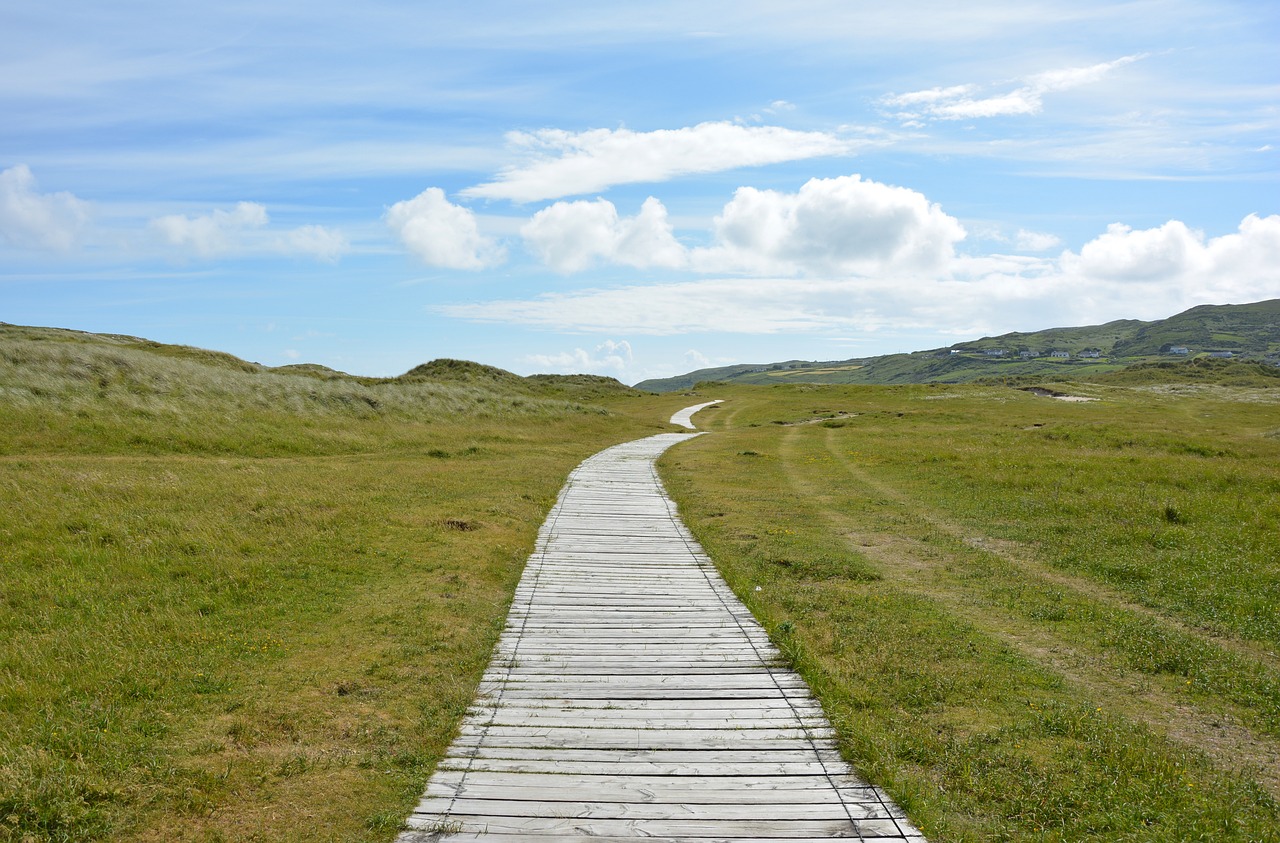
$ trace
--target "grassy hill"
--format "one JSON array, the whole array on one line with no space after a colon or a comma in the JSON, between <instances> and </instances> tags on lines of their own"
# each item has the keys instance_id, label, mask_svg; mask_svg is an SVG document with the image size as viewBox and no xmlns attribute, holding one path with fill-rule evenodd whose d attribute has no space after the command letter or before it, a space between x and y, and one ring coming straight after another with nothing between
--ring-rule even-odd
<instances>
[{"instance_id":1,"label":"grassy hill","mask_svg":"<svg viewBox=\"0 0 1280 843\"><path fill-rule=\"evenodd\" d=\"M1132 365L1172 359L1192 359L1216 352L1230 352L1234 358L1273 363L1280 362L1280 299L1244 305L1200 306L1159 321L1118 320L1101 325L1004 334L914 353L822 362L793 361L703 369L672 378L647 380L635 385L639 389L662 392L686 389L701 381L761 384L792 383L861 383L866 384L959 383L995 378L1084 379L1121 370ZM1186 355L1171 355L1169 350L1178 345L1190 350Z\"/></svg>"}]
</instances>

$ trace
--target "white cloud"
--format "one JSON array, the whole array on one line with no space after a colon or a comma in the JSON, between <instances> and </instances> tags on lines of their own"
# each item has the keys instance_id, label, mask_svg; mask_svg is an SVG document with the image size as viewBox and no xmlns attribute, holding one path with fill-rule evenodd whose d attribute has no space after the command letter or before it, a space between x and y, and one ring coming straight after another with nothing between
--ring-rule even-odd
<instances>
[{"instance_id":1,"label":"white cloud","mask_svg":"<svg viewBox=\"0 0 1280 843\"><path fill-rule=\"evenodd\" d=\"M227 254L266 253L300 254L333 263L349 250L347 238L341 232L318 225L305 225L280 233L273 238L255 234L269 225L270 218L264 205L252 202L240 202L230 210L216 209L206 215L192 216L175 214L152 218L150 226L168 244L200 258L209 259Z\"/></svg>"},{"instance_id":2,"label":"white cloud","mask_svg":"<svg viewBox=\"0 0 1280 843\"><path fill-rule=\"evenodd\" d=\"M881 99L881 104L897 107L910 107L924 105L930 105L937 102L957 99L968 95L975 90L976 86L968 84L942 88L938 87L899 95L887 95Z\"/></svg>"},{"instance_id":3,"label":"white cloud","mask_svg":"<svg viewBox=\"0 0 1280 843\"><path fill-rule=\"evenodd\" d=\"M1236 233L1206 239L1202 231L1193 230L1176 219L1154 229L1135 230L1121 224L1112 224L1104 234L1085 244L1078 254L1065 252L1061 261L1064 273L1096 283L1136 289L1148 293L1161 290L1171 291L1187 299L1202 295L1233 301L1245 301L1280 295L1280 215L1261 217L1251 214L1243 219Z\"/></svg>"},{"instance_id":4,"label":"white cloud","mask_svg":"<svg viewBox=\"0 0 1280 843\"><path fill-rule=\"evenodd\" d=\"M684 353L683 358L685 367L690 371L694 371L711 367L711 359L696 349L689 349Z\"/></svg>"},{"instance_id":5,"label":"white cloud","mask_svg":"<svg viewBox=\"0 0 1280 843\"><path fill-rule=\"evenodd\" d=\"M264 205L252 202L240 202L230 212L218 208L208 215L193 217L182 215L168 215L152 219L151 225L169 244L192 252L201 258L209 258L244 247L244 232L267 226L269 219Z\"/></svg>"},{"instance_id":6,"label":"white cloud","mask_svg":"<svg viewBox=\"0 0 1280 843\"><path fill-rule=\"evenodd\" d=\"M37 193L35 178L26 165L18 165L0 172L0 238L18 247L66 251L73 247L89 216L87 203L68 192L48 193Z\"/></svg>"},{"instance_id":7,"label":"white cloud","mask_svg":"<svg viewBox=\"0 0 1280 843\"><path fill-rule=\"evenodd\" d=\"M558 202L538 212L521 230L527 246L548 266L562 272L574 272L589 268L596 260L638 267L678 267L686 262L686 252L675 238L664 206L655 198L649 196L636 217L620 218L614 205L605 199L590 201Z\"/></svg>"},{"instance_id":8,"label":"white cloud","mask_svg":"<svg viewBox=\"0 0 1280 843\"><path fill-rule=\"evenodd\" d=\"M954 244L966 237L962 225L917 191L870 181L856 175L827 179L811 179L795 194L741 187L714 222L718 245L694 251L694 263L705 271L744 271L753 274L837 274L932 273L944 268L954 254Z\"/></svg>"},{"instance_id":9,"label":"white cloud","mask_svg":"<svg viewBox=\"0 0 1280 843\"><path fill-rule=\"evenodd\" d=\"M825 156L850 154L856 144L828 133L798 131L772 126L743 126L728 122L709 122L686 128L640 132L624 129L595 129L578 133L555 129L510 133L507 140L533 157L529 163L504 169L495 180L463 190L463 196L529 202L603 191L612 185L663 181L686 174L718 172L748 166L758 166Z\"/></svg>"},{"instance_id":10,"label":"white cloud","mask_svg":"<svg viewBox=\"0 0 1280 843\"><path fill-rule=\"evenodd\" d=\"M1042 326L1090 324L1118 318L1160 319L1197 304L1253 301L1280 296L1280 215L1261 217L1249 215L1232 234L1209 238L1177 221L1153 229L1135 230L1118 224L1085 245L1078 254L1067 250L1057 259L1010 255L958 256L932 276L913 275L860 278L760 278L718 279L585 290L526 299L442 306L434 309L444 315L475 321L524 325L547 330L662 335L691 333L796 334L880 335L919 331L979 335Z\"/></svg>"},{"instance_id":11,"label":"white cloud","mask_svg":"<svg viewBox=\"0 0 1280 843\"><path fill-rule=\"evenodd\" d=\"M755 334L795 333L859 327L866 324L850 317L846 306L859 289L893 287L881 282L754 278L704 280L547 294L532 299L438 306L435 310L445 315L481 322L519 324L548 330L605 333L626 332L653 335L674 335L698 332Z\"/></svg>"},{"instance_id":12,"label":"white cloud","mask_svg":"<svg viewBox=\"0 0 1280 843\"><path fill-rule=\"evenodd\" d=\"M527 355L522 361L540 367L553 373L574 374L586 373L619 375L629 369L633 358L632 349L628 341L605 340L591 352L576 347L573 351L547 355L537 354Z\"/></svg>"},{"instance_id":13,"label":"white cloud","mask_svg":"<svg viewBox=\"0 0 1280 843\"><path fill-rule=\"evenodd\" d=\"M309 255L326 262L336 263L341 256L349 251L350 245L345 235L338 231L317 225L305 225L292 230L283 235L278 242L278 248L285 253Z\"/></svg>"},{"instance_id":14,"label":"white cloud","mask_svg":"<svg viewBox=\"0 0 1280 843\"><path fill-rule=\"evenodd\" d=\"M415 198L396 203L386 212L385 221L408 249L429 265L448 268L476 270L500 264L505 258L505 251L491 239L481 235L473 211L450 203L441 189L433 187L425 190Z\"/></svg>"},{"instance_id":15,"label":"white cloud","mask_svg":"<svg viewBox=\"0 0 1280 843\"><path fill-rule=\"evenodd\" d=\"M917 191L862 179L856 175L827 179L811 179L794 194L742 186L713 222L715 244L688 251L675 237L664 205L650 196L636 217L620 218L614 205L605 199L558 202L538 212L520 231L528 248L547 265L561 272L579 272L599 262L640 267L690 268L701 273L735 272L756 275L820 275L932 273L947 265L965 232L961 224Z\"/></svg>"},{"instance_id":16,"label":"white cloud","mask_svg":"<svg viewBox=\"0 0 1280 843\"><path fill-rule=\"evenodd\" d=\"M1086 66L1051 70L1024 78L1020 87L1008 92L986 96L977 96L978 86L968 84L885 96L879 101L884 107L903 109L896 115L902 120L914 123L925 117L942 120L954 120L1001 116L1035 114L1042 111L1044 95L1098 82L1115 69L1142 59L1145 55L1129 55L1113 61Z\"/></svg>"},{"instance_id":17,"label":"white cloud","mask_svg":"<svg viewBox=\"0 0 1280 843\"><path fill-rule=\"evenodd\" d=\"M1014 239L1015 247L1020 251L1027 251L1036 252L1045 251L1059 247L1062 243L1060 238L1052 234L1019 229Z\"/></svg>"}]
</instances>

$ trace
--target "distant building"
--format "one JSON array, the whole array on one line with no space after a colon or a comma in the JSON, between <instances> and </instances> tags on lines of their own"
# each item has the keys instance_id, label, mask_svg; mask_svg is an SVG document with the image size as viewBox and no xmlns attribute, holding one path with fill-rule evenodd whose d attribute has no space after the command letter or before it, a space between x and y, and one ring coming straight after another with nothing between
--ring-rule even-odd
<instances>
[{"instance_id":1,"label":"distant building","mask_svg":"<svg viewBox=\"0 0 1280 843\"><path fill-rule=\"evenodd\" d=\"M1020 352L1020 357L1024 359L1028 359L1040 357L1039 352L1031 351L1028 350Z\"/></svg>"},{"instance_id":2,"label":"distant building","mask_svg":"<svg viewBox=\"0 0 1280 843\"><path fill-rule=\"evenodd\" d=\"M1235 355L1230 351L1211 351L1209 354L1210 357L1217 358L1231 358Z\"/></svg>"},{"instance_id":3,"label":"distant building","mask_svg":"<svg viewBox=\"0 0 1280 843\"><path fill-rule=\"evenodd\" d=\"M1168 353L1178 355L1186 355L1190 353L1190 349L1185 346L1172 346L1168 349Z\"/></svg>"},{"instance_id":4,"label":"distant building","mask_svg":"<svg viewBox=\"0 0 1280 843\"><path fill-rule=\"evenodd\" d=\"M989 349L985 351L985 355L991 357L1001 357L1006 354L1005 350L1001 349Z\"/></svg>"},{"instance_id":5,"label":"distant building","mask_svg":"<svg viewBox=\"0 0 1280 843\"><path fill-rule=\"evenodd\" d=\"M1102 353L1097 350L1087 350L1079 353L1077 356L1081 358L1102 358Z\"/></svg>"},{"instance_id":6,"label":"distant building","mask_svg":"<svg viewBox=\"0 0 1280 843\"><path fill-rule=\"evenodd\" d=\"M1054 358L1065 359L1071 356L1069 352L1065 351L1059 351L1055 350L1050 352L1050 356Z\"/></svg>"}]
</instances>

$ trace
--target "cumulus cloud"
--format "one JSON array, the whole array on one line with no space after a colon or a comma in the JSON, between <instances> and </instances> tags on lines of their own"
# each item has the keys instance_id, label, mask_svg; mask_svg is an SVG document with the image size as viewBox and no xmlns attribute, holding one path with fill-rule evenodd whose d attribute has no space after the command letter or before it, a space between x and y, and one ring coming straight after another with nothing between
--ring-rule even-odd
<instances>
[{"instance_id":1,"label":"cumulus cloud","mask_svg":"<svg viewBox=\"0 0 1280 843\"><path fill-rule=\"evenodd\" d=\"M506 199L524 203L604 191L612 185L663 181L682 175L712 172L851 153L855 144L828 133L798 131L772 126L743 126L728 122L709 122L679 129L638 132L626 129L598 129L575 133L556 129L508 133L508 141L533 159L527 164L506 168L492 181L465 189L462 194L471 198Z\"/></svg>"},{"instance_id":2,"label":"cumulus cloud","mask_svg":"<svg viewBox=\"0 0 1280 843\"><path fill-rule=\"evenodd\" d=\"M1198 294L1233 301L1245 301L1280 294L1280 215L1261 217L1252 214L1244 218L1236 232L1212 238L1178 220L1172 220L1157 228L1136 230L1122 224L1112 224L1104 234L1085 244L1079 253L1065 252L1061 260L1064 273L1079 278L1147 291L1172 290L1186 296Z\"/></svg>"},{"instance_id":3,"label":"cumulus cloud","mask_svg":"<svg viewBox=\"0 0 1280 843\"><path fill-rule=\"evenodd\" d=\"M481 235L474 212L449 202L442 189L433 187L425 190L413 199L397 202L386 212L385 221L406 247L426 264L445 268L477 270L500 264L505 258L505 251L491 239Z\"/></svg>"},{"instance_id":4,"label":"cumulus cloud","mask_svg":"<svg viewBox=\"0 0 1280 843\"><path fill-rule=\"evenodd\" d=\"M921 119L954 120L1001 116L1036 114L1043 110L1043 96L1098 82L1115 69L1142 59L1145 55L1129 55L1113 61L1086 66L1052 70L1025 77L1020 86L1011 91L982 96L980 86L969 84L890 95L881 98L880 105L890 109L899 109L896 116L905 121L915 122Z\"/></svg>"},{"instance_id":5,"label":"cumulus cloud","mask_svg":"<svg viewBox=\"0 0 1280 843\"><path fill-rule=\"evenodd\" d=\"M264 227L270 222L265 207L261 204L250 202L240 202L230 211L217 209L205 216L168 215L152 219L151 226L170 245L189 251L202 258L210 258L243 247L245 232Z\"/></svg>"},{"instance_id":6,"label":"cumulus cloud","mask_svg":"<svg viewBox=\"0 0 1280 843\"><path fill-rule=\"evenodd\" d=\"M618 375L627 370L632 362L632 349L628 341L606 340L589 352L581 348L576 348L572 351L548 355L536 354L525 356L524 362L540 367L552 373L575 374L585 373Z\"/></svg>"},{"instance_id":7,"label":"cumulus cloud","mask_svg":"<svg viewBox=\"0 0 1280 843\"><path fill-rule=\"evenodd\" d=\"M665 207L656 199L649 196L636 217L620 218L614 205L606 200L558 202L538 212L520 231L527 246L548 266L561 272L574 272L587 268L598 260L638 267L680 267L686 262L685 248L676 240Z\"/></svg>"},{"instance_id":8,"label":"cumulus cloud","mask_svg":"<svg viewBox=\"0 0 1280 843\"><path fill-rule=\"evenodd\" d=\"M0 172L0 238L17 247L66 251L74 246L89 216L88 204L69 192L41 193L37 191L35 177L26 165L18 165Z\"/></svg>"},{"instance_id":9,"label":"cumulus cloud","mask_svg":"<svg viewBox=\"0 0 1280 843\"><path fill-rule=\"evenodd\" d=\"M473 321L519 324L547 330L664 335L711 332L753 334L939 332L980 335L1041 326L1087 324L1119 318L1159 319L1197 304L1252 301L1280 296L1280 216L1249 216L1230 234L1209 238L1177 221L1142 231L1115 224L1076 253L1068 250L1056 258L1010 255L958 256L936 274L842 278L723 278L548 294L534 298L441 306L436 312Z\"/></svg>"},{"instance_id":10,"label":"cumulus cloud","mask_svg":"<svg viewBox=\"0 0 1280 843\"><path fill-rule=\"evenodd\" d=\"M940 271L954 255L954 245L966 236L962 225L917 191L866 180L856 175L827 179L811 179L794 194L743 186L714 221L717 246L696 250L693 261L705 271L745 271L754 274L852 274L927 273Z\"/></svg>"},{"instance_id":11,"label":"cumulus cloud","mask_svg":"<svg viewBox=\"0 0 1280 843\"><path fill-rule=\"evenodd\" d=\"M966 237L962 225L917 191L862 179L856 175L827 179L811 179L795 193L740 187L713 222L714 245L689 250L676 239L665 208L655 197L648 198L636 217L619 217L615 205L604 199L558 202L538 212L520 229L527 247L547 265L561 272L578 272L601 262L639 267L689 268L702 273L730 272L757 275L821 275L929 273L939 271L954 255L954 244Z\"/></svg>"}]
</instances>

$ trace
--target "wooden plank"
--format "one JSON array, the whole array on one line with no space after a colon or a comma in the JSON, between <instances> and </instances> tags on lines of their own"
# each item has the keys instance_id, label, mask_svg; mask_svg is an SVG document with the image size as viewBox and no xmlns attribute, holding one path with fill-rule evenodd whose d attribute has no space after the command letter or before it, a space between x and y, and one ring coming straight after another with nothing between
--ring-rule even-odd
<instances>
[{"instance_id":1,"label":"wooden plank","mask_svg":"<svg viewBox=\"0 0 1280 843\"><path fill-rule=\"evenodd\" d=\"M443 817L463 814L497 816L505 818L589 818L593 820L631 819L638 820L667 820L681 817L698 820L767 821L831 820L846 821L850 819L841 801L803 803L785 802L766 803L756 800L732 802L669 802L665 803L598 801L545 801L541 799L482 799L466 797L428 797L422 800L411 817Z\"/></svg>"},{"instance_id":2,"label":"wooden plank","mask_svg":"<svg viewBox=\"0 0 1280 843\"><path fill-rule=\"evenodd\" d=\"M534 817L506 817L499 815L451 813L447 819L460 823L463 831L483 832L490 835L517 832L576 834L583 837L612 836L649 837L654 835L699 838L735 835L761 837L817 836L836 837L857 837L865 829L864 837L897 829L893 820L869 820L855 821L848 818L820 820L719 819L715 818L617 819ZM443 818L411 816L407 823L410 827L431 827Z\"/></svg>"},{"instance_id":3,"label":"wooden plank","mask_svg":"<svg viewBox=\"0 0 1280 843\"><path fill-rule=\"evenodd\" d=\"M724 775L759 776L792 776L824 774L825 768L821 762L798 762L744 761L731 764L707 762L676 763L635 761L619 762L557 761L553 762L529 760L481 757L467 761L450 757L443 760L438 770L478 770L523 773L553 774L576 773L602 776L606 775L689 776Z\"/></svg>"},{"instance_id":4,"label":"wooden plank","mask_svg":"<svg viewBox=\"0 0 1280 843\"><path fill-rule=\"evenodd\" d=\"M545 794L547 799L575 798L582 793L592 793L591 801L668 801L682 798L692 802L717 801L730 796L741 800L744 792L751 792L753 799L806 799L831 800L836 798L831 779L822 775L781 777L717 776L684 777L555 775L456 772L433 777L427 796L467 794L473 796L491 796L516 791L531 790ZM864 804L879 805L879 797L867 787L856 793L851 787L845 793Z\"/></svg>"},{"instance_id":5,"label":"wooden plank","mask_svg":"<svg viewBox=\"0 0 1280 843\"><path fill-rule=\"evenodd\" d=\"M577 834L561 834L553 832L524 833L520 832L478 832L440 833L433 831L407 831L399 839L405 843L582 843L584 836ZM830 835L815 837L809 836L767 837L735 835L731 838L722 836L697 838L697 843L828 843L832 839ZM926 843L923 835L902 835L880 836L865 835L857 838L868 843L876 843L892 841L908 841L912 843ZM592 836L589 843L636 843L636 836ZM645 843L690 843L689 837L645 836Z\"/></svg>"},{"instance_id":6,"label":"wooden plank","mask_svg":"<svg viewBox=\"0 0 1280 843\"><path fill-rule=\"evenodd\" d=\"M680 764L690 763L735 765L741 763L808 763L816 761L824 766L818 771L824 774L833 774L841 769L847 773L848 769L834 748L775 749L763 750L748 748L718 748L676 749L667 747L643 749L525 748L481 747L459 748L456 754L459 759L491 757L513 760L538 760L588 762L602 764L632 762ZM744 775L739 769L726 772L700 775Z\"/></svg>"},{"instance_id":7,"label":"wooden plank","mask_svg":"<svg viewBox=\"0 0 1280 843\"><path fill-rule=\"evenodd\" d=\"M924 842L883 794L856 777L834 747L834 733L804 683L791 671L748 610L736 599L683 525L657 482L651 462L666 448L692 434L664 434L605 450L572 471L539 535L477 698L426 790L400 841L473 840L531 841L607 840L798 841L843 837Z\"/></svg>"}]
</instances>

